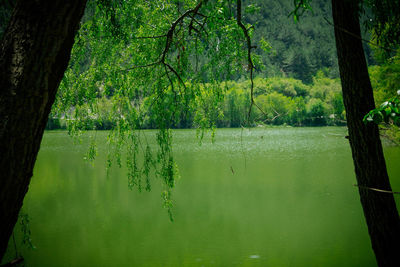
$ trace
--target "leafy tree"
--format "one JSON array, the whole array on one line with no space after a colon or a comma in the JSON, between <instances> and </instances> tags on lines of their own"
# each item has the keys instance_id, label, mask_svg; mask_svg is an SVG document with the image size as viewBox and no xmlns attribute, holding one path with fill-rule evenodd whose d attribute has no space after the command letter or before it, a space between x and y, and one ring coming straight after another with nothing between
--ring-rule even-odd
<instances>
[{"instance_id":1,"label":"leafy tree","mask_svg":"<svg viewBox=\"0 0 400 267\"><path fill-rule=\"evenodd\" d=\"M295 109L292 110L290 115L292 123L297 126L303 126L305 123L307 118L307 114L306 103L303 97L299 97L294 99L294 103Z\"/></svg>"},{"instance_id":2,"label":"leafy tree","mask_svg":"<svg viewBox=\"0 0 400 267\"><path fill-rule=\"evenodd\" d=\"M371 80L372 85L374 90L375 103L377 106L396 95L400 82L400 49L398 49L393 57L385 60L383 64L379 65L371 66L369 69Z\"/></svg>"},{"instance_id":3,"label":"leafy tree","mask_svg":"<svg viewBox=\"0 0 400 267\"><path fill-rule=\"evenodd\" d=\"M397 116L398 116L395 104L396 97L393 96L398 95L398 85L400 81L400 73L399 48L393 57L384 59L383 64L370 67L369 71L370 71L371 82L374 89L375 103L378 108L371 111L364 117L364 121L372 121L376 123L381 123L380 131L381 135L387 137L392 141L396 143L400 143L400 130L397 121ZM385 52L384 49L379 48L375 48L375 51Z\"/></svg>"},{"instance_id":4,"label":"leafy tree","mask_svg":"<svg viewBox=\"0 0 400 267\"><path fill-rule=\"evenodd\" d=\"M220 114L219 105L223 100L219 82L235 72L246 69L253 73L255 58L251 56L251 26L243 24L241 2L237 0L235 13L231 12L232 5L224 1L174 1L162 3L155 1L106 1L90 2L74 47L69 68L58 91L62 76L67 66L75 36L87 1L51 2L37 1L33 2L20 0L16 3L9 25L4 34L0 52L1 93L0 98L0 140L2 157L0 162L3 178L0 182L0 214L2 214L0 243L0 257L3 256L31 177L34 164L52 104L58 96L52 112L66 117L69 131L74 134L83 129L96 127L98 104L106 98L112 101L112 113L108 118L113 128L109 137L111 150L114 154L108 157L108 166L113 162L120 166L123 162L122 151L125 146L128 181L131 187L150 189L149 179L150 169L164 182L163 198L169 213L172 206L171 192L177 172L171 148L172 133L170 129L177 125L177 120L191 112L191 107L197 107L193 122L201 129L213 128ZM158 150L154 154L149 147L140 143L141 127L146 117L154 121L159 131L157 135ZM144 114L139 111L143 105L149 106ZM144 154L144 162L138 161L138 154ZM197 55L206 52L206 57L199 59ZM94 143L90 155L96 155Z\"/></svg>"},{"instance_id":5,"label":"leafy tree","mask_svg":"<svg viewBox=\"0 0 400 267\"><path fill-rule=\"evenodd\" d=\"M331 98L333 94L340 93L341 91L341 87L339 81L334 79L331 79L325 76L324 72L320 70L317 73L313 78L313 82L312 86L310 90L310 94L312 97L321 99L322 101L326 101L330 98Z\"/></svg>"},{"instance_id":6,"label":"leafy tree","mask_svg":"<svg viewBox=\"0 0 400 267\"><path fill-rule=\"evenodd\" d=\"M318 126L325 125L326 123L328 113L326 105L322 100L317 98L312 98L309 102L307 106L307 111L311 120L311 125Z\"/></svg>"},{"instance_id":7,"label":"leafy tree","mask_svg":"<svg viewBox=\"0 0 400 267\"><path fill-rule=\"evenodd\" d=\"M275 91L280 93L286 96L292 97L299 96L303 96L303 97L309 94L309 86L308 86L304 84L299 80L291 78L282 78L274 77L269 79L265 82L269 88L269 92Z\"/></svg>"},{"instance_id":8,"label":"leafy tree","mask_svg":"<svg viewBox=\"0 0 400 267\"><path fill-rule=\"evenodd\" d=\"M239 127L245 124L247 119L246 116L249 106L250 101L248 93L242 88L232 82L231 82L226 85L228 87L232 86L232 88L228 89L225 95L224 106L224 119L225 123L222 123L222 126L229 127Z\"/></svg>"},{"instance_id":9,"label":"leafy tree","mask_svg":"<svg viewBox=\"0 0 400 267\"><path fill-rule=\"evenodd\" d=\"M288 115L293 108L292 107L294 104L290 97L281 94L277 92L273 92L267 95L258 96L256 99L257 102L265 113L266 118L264 118L266 122L270 122L274 124L281 124L289 122Z\"/></svg>"}]
</instances>

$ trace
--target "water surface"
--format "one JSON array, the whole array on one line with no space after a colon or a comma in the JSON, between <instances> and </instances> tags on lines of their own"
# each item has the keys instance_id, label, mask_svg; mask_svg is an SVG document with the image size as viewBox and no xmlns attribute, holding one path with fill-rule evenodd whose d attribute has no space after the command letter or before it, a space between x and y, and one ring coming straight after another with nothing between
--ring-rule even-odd
<instances>
[{"instance_id":1,"label":"water surface","mask_svg":"<svg viewBox=\"0 0 400 267\"><path fill-rule=\"evenodd\" d=\"M63 132L46 132L41 148L28 194L25 200L23 210L29 214L32 240L37 250L21 249L28 266L376 266L358 196L348 140L344 138L347 128L333 127L320 128L287 128L223 129L217 131L216 141L213 145L208 138L199 147L194 130L174 130L174 149L181 176L173 192L175 222L170 222L161 200L161 181L153 180L151 193L128 190L125 169L112 168L108 178L104 167L105 138L106 132L96 133L100 155L93 165L82 160L88 143L76 144ZM385 144L385 152L394 190L400 188L400 148ZM10 243L8 257L12 256L14 252ZM20 234L17 229L16 236L19 247Z\"/></svg>"}]
</instances>

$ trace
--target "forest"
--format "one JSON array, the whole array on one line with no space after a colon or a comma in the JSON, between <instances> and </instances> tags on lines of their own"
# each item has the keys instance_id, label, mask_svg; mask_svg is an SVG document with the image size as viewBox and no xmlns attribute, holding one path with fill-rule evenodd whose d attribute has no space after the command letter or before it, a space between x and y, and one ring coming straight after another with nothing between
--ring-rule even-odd
<instances>
[{"instance_id":1,"label":"forest","mask_svg":"<svg viewBox=\"0 0 400 267\"><path fill-rule=\"evenodd\" d=\"M346 263L352 266L395 266L399 261L400 220L399 216L400 98L400 4L398 0L293 0L276 1L272 0L132 0L42 1L12 0L0 4L0 164L0 263L6 266L50 266L55 265L82 266L335 266Z\"/></svg>"},{"instance_id":2,"label":"forest","mask_svg":"<svg viewBox=\"0 0 400 267\"><path fill-rule=\"evenodd\" d=\"M254 109L247 121L250 98L248 90L250 82L246 74L238 70L229 70L223 80L215 80L213 85L209 81L202 86L203 97L207 98L205 91L209 91L209 86L217 86L221 95L219 102L210 118L215 127L240 127L249 123L254 126L259 125L322 126L331 125L345 125L345 114L341 91L332 26L325 20L331 11L330 6L326 1L313 1L313 14L305 14L300 23L295 23L289 14L293 8L293 1L256 1L248 7L253 10L244 18L255 27L252 41L258 45L254 53L259 61L255 69L254 90L255 101L259 103L260 109ZM136 74L126 73L122 82L119 76L103 75L111 71L108 64L115 59L114 53L122 45L114 40L115 36L105 36L108 50L112 51L108 57L101 55L93 55L86 50L84 55L79 49L73 50L72 60L60 87L65 94L59 96L59 105L54 106L47 125L47 129L62 129L78 127L87 130L109 130L116 126L118 119L113 112L113 100L121 96L116 91L116 87L131 86ZM399 78L398 73L399 64L398 53L392 52L388 57L382 49L369 43L364 43L365 53L370 66L370 75L374 90L376 106L396 95ZM140 85L133 89L130 101L134 101L143 115L137 127L144 129L157 129L156 114L152 114L151 105L152 92ZM200 126L195 120L196 115L204 111L202 105L195 101L187 111L178 110L170 123L172 128L195 128ZM87 15L87 21L83 28L99 27L93 23L104 18L103 10L97 10L96 14ZM82 97L95 98L95 106L93 111L93 100L76 103ZM104 39L100 43L96 43L96 49L104 49ZM75 118L72 107L83 110ZM81 38L80 42L100 42L95 39L87 39ZM95 29L101 34L108 35L108 29ZM197 57L206 61L205 51ZM390 136L399 136L394 129L389 132ZM269 14L276 14L277 20L269 19ZM185 81L189 88L191 81ZM369 31L364 31L364 35L369 35ZM170 88L168 94L174 94ZM130 84L120 84L125 81Z\"/></svg>"}]
</instances>

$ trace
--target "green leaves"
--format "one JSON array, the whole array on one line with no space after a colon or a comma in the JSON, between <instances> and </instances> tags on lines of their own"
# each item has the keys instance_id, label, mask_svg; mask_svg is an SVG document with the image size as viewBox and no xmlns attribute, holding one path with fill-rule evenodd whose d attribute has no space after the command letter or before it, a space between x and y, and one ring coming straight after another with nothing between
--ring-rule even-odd
<instances>
[{"instance_id":1,"label":"green leaves","mask_svg":"<svg viewBox=\"0 0 400 267\"><path fill-rule=\"evenodd\" d=\"M381 104L380 107L370 111L369 113L364 116L363 120L365 123L372 122L378 124L383 122L387 124L393 123L394 124L400 126L400 90L398 90L397 93L398 95Z\"/></svg>"},{"instance_id":2,"label":"green leaves","mask_svg":"<svg viewBox=\"0 0 400 267\"><path fill-rule=\"evenodd\" d=\"M32 242L31 236L30 223L30 218L28 214L21 211L21 212L19 215L21 229L22 235L22 244L26 246L31 249L36 249L36 248Z\"/></svg>"},{"instance_id":3,"label":"green leaves","mask_svg":"<svg viewBox=\"0 0 400 267\"><path fill-rule=\"evenodd\" d=\"M295 22L299 21L299 18L307 11L312 11L312 8L310 4L311 0L293 0L293 1L295 8L289 15L290 16L294 15L293 16Z\"/></svg>"},{"instance_id":4,"label":"green leaves","mask_svg":"<svg viewBox=\"0 0 400 267\"><path fill-rule=\"evenodd\" d=\"M89 148L84 158L86 160L90 161L92 164L93 166L94 162L94 161L97 155L97 146L94 138L92 137L91 136L91 140Z\"/></svg>"},{"instance_id":5,"label":"green leaves","mask_svg":"<svg viewBox=\"0 0 400 267\"><path fill-rule=\"evenodd\" d=\"M107 170L114 164L127 167L128 188L133 188L151 190L150 178L155 177L161 180L164 188L163 201L170 213L172 206L171 191L179 174L172 151L172 137L171 128L197 126L203 134L210 128L213 135L216 123L222 116L221 104L224 100L220 82L229 79L234 75L238 76L246 70L247 50L242 31L237 24L234 15L235 1L210 1L188 0L181 1L113 0L96 0L89 3L72 52L70 64L59 89L53 115L64 118L71 134L78 134L84 130L111 129L108 140L109 150L107 161ZM157 148L149 148L143 128L158 128ZM93 162L97 152L95 143L91 143L86 158ZM259 9L254 5L249 5L245 11L255 12ZM249 32L254 31L248 23ZM262 65L259 58L256 65Z\"/></svg>"},{"instance_id":6,"label":"green leaves","mask_svg":"<svg viewBox=\"0 0 400 267\"><path fill-rule=\"evenodd\" d=\"M249 14L253 14L258 12L262 9L256 4L250 4L246 6L245 9L245 13Z\"/></svg>"},{"instance_id":7,"label":"green leaves","mask_svg":"<svg viewBox=\"0 0 400 267\"><path fill-rule=\"evenodd\" d=\"M263 36L260 40L260 45L262 50L268 54L272 52L272 47L270 43L264 39L264 38Z\"/></svg>"}]
</instances>

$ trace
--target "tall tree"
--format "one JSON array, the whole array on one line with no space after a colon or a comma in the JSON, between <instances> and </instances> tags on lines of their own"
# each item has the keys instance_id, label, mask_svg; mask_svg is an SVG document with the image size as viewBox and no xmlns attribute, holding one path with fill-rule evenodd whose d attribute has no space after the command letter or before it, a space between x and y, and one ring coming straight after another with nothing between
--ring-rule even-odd
<instances>
[{"instance_id":1,"label":"tall tree","mask_svg":"<svg viewBox=\"0 0 400 267\"><path fill-rule=\"evenodd\" d=\"M3 257L25 195L27 191L32 174L34 165L50 110L55 98L57 89L69 62L70 54L78 27L86 5L86 0L79 0L63 1L59 0L49 1L37 1L21 0L16 2L11 18L0 45L0 173L0 259Z\"/></svg>"},{"instance_id":2,"label":"tall tree","mask_svg":"<svg viewBox=\"0 0 400 267\"><path fill-rule=\"evenodd\" d=\"M349 0L332 0L332 10L339 67L350 142L361 202L364 212L373 249L379 266L398 266L400 259L400 220L393 195L389 193L391 189L379 135L378 127L374 124L363 124L363 118L368 111L375 108L373 94L362 44L359 19L359 1ZM387 192L379 191L373 189L387 190Z\"/></svg>"}]
</instances>

